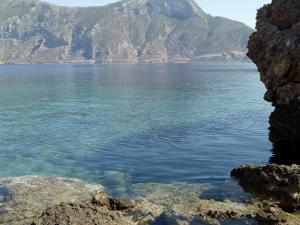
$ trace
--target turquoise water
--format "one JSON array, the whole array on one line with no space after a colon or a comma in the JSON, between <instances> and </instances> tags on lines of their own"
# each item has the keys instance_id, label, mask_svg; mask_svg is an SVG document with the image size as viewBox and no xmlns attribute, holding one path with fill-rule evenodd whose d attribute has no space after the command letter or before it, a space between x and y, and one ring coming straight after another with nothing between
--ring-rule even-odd
<instances>
[{"instance_id":1,"label":"turquoise water","mask_svg":"<svg viewBox=\"0 0 300 225\"><path fill-rule=\"evenodd\" d=\"M41 175L55 175L78 178L91 182L103 183L109 186L119 181L123 185L152 182L163 183L181 182L194 183L216 183L227 179L230 169L244 163L261 163L269 161L271 145L268 140L268 116L272 110L271 106L262 99L265 90L259 79L259 75L254 65L250 63L219 64L200 64L138 65L8 65L0 66L0 176Z\"/></svg>"}]
</instances>

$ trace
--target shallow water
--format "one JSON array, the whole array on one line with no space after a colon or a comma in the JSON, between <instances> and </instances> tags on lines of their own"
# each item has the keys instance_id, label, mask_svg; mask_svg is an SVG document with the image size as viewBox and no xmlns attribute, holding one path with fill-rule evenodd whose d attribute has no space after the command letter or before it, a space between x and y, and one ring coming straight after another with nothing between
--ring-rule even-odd
<instances>
[{"instance_id":1,"label":"shallow water","mask_svg":"<svg viewBox=\"0 0 300 225\"><path fill-rule=\"evenodd\" d=\"M265 90L259 79L259 75L253 63L238 63L222 64L202 63L198 64L143 65L14 65L0 66L0 176L43 175L55 175L78 178L91 182L102 183L110 187L117 187L125 192L131 184L142 183L171 183L175 182L221 184L228 178L229 171L234 167L244 163L264 163L269 161L271 145L268 140L268 116L272 110L271 106L262 99Z\"/></svg>"}]
</instances>

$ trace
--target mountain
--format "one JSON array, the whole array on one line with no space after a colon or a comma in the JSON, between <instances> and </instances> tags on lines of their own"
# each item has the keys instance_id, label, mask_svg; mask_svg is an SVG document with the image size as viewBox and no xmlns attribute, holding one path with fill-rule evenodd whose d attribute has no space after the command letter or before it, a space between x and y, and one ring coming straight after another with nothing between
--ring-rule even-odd
<instances>
[{"instance_id":1,"label":"mountain","mask_svg":"<svg viewBox=\"0 0 300 225\"><path fill-rule=\"evenodd\" d=\"M81 62L85 63L152 62L214 60L230 60L244 58L248 39L253 30L242 23L219 17L213 17L204 12L193 0L126 0L100 7L64 7L55 5L37 0L1 0L0 5L0 62L5 63L60 63Z\"/></svg>"}]
</instances>

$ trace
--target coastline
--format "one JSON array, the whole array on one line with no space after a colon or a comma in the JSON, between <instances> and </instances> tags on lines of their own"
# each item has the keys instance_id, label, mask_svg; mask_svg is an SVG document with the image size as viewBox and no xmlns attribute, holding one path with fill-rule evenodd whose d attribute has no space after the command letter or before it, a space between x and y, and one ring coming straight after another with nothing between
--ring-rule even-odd
<instances>
[{"instance_id":1,"label":"coastline","mask_svg":"<svg viewBox=\"0 0 300 225\"><path fill-rule=\"evenodd\" d=\"M148 63L142 62L138 62L126 63L122 62L116 63L96 63L80 62L82 63L75 62L55 63L0 63L0 66L11 65L25 65L23 66L30 65L54 65L58 66L63 65L91 65L89 66L98 65L166 65L171 64L169 65L176 64L174 65L179 64L205 64L209 63L216 64L235 64L239 63L241 64L245 63L249 63L253 64L253 62L249 60L243 60L239 61L201 61L195 62L197 61L176 62L169 61L163 62L146 62Z\"/></svg>"},{"instance_id":2,"label":"coastline","mask_svg":"<svg viewBox=\"0 0 300 225\"><path fill-rule=\"evenodd\" d=\"M250 173L254 178L255 184L248 185L248 191L257 187L272 187L273 192L269 190L265 193L264 197L252 193L251 198L238 201L229 199L217 200L205 198L205 193L211 189L210 185L176 184L140 184L136 186L138 195L131 199L111 197L105 193L104 187L99 184L89 184L77 179L71 179L60 177L54 177L32 176L0 178L0 224L11 225L40 225L53 224L54 218L57 224L71 224L75 221L80 224L93 225L92 221L96 221L100 224L125 224L141 224L145 225L160 224L176 225L191 224L195 222L215 225L228 224L287 225L299 224L300 217L295 210L286 211L279 207L274 195L277 185L273 178L274 176L279 177L278 183L289 178L290 174L283 171L292 171L300 181L299 173L295 173L294 170L300 171L300 167L295 165L290 167L286 166L269 165L267 166L242 166L232 171L232 175L241 180L242 187ZM294 189L285 189L288 196L295 196ZM286 185L294 185L294 181ZM296 199L297 206L300 200ZM270 192L272 197L267 197ZM90 214L93 210L96 214ZM262 181L269 182L268 185ZM263 178L258 176L262 174Z\"/></svg>"},{"instance_id":3,"label":"coastline","mask_svg":"<svg viewBox=\"0 0 300 225\"><path fill-rule=\"evenodd\" d=\"M115 65L122 64L131 64L135 65L142 64L172 64L193 63L216 62L227 63L234 62L250 62L250 59L246 56L246 52L238 52L236 53L222 53L206 55L201 55L197 57L189 58L182 57L168 58L153 58L141 59L137 58L131 59L120 59L114 58L100 59L102 60L96 59L89 59L67 60L60 60L38 61L32 61L28 60L22 61L14 61L16 60L10 61L0 60L0 64L9 65L16 65L21 64L19 65L44 64L59 64L57 65L64 64L79 64L77 65L84 64L88 65L101 64L117 64Z\"/></svg>"},{"instance_id":4,"label":"coastline","mask_svg":"<svg viewBox=\"0 0 300 225\"><path fill-rule=\"evenodd\" d=\"M248 196L241 198L242 194L234 186L230 187L236 196L214 196L210 194L215 187L209 184L169 183L165 184L157 183L148 183L132 184L135 195L130 198L119 198L107 195L110 190L106 190L101 184L89 184L80 180L61 177L31 176L0 178L0 225L93 225L97 224L114 225L191 225L195 224L216 225L300 225L300 165L289 165L267 164L265 165L243 165L232 170L230 175ZM287 36L292 37L297 35L299 30L299 15L300 10L299 3L294 0L289 0L289 4L282 0L278 0L260 10L258 14L257 32L250 37L249 48L249 55L258 66L262 79L268 90L265 96L265 100L272 102L277 115L270 118L270 139L275 145L284 141L290 142L299 140L299 85L299 65L293 62L298 62L298 38L285 40ZM128 60L108 59L99 61L88 60L71 61L70 64L119 64L137 64ZM158 58L141 63L151 64L172 63L167 60ZM280 14L290 10L278 10L288 6L291 11L291 17ZM178 63L194 63L180 58ZM285 156L292 154L283 146ZM109 175L116 176L115 172ZM223 187L219 185L219 191Z\"/></svg>"}]
</instances>

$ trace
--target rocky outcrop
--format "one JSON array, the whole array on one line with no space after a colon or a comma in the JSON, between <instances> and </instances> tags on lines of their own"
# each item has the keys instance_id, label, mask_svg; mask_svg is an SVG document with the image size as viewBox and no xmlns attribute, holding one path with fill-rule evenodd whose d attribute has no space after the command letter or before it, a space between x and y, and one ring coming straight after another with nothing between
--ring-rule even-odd
<instances>
[{"instance_id":1,"label":"rocky outcrop","mask_svg":"<svg viewBox=\"0 0 300 225\"><path fill-rule=\"evenodd\" d=\"M207 224L222 225L228 224L237 225L241 224L272 225L298 225L300 222L299 216L288 213L283 210L273 203L268 201L257 201L245 203L238 202L234 202L227 200L220 202L212 200L202 200L200 204L199 211L199 216L207 221Z\"/></svg>"},{"instance_id":2,"label":"rocky outcrop","mask_svg":"<svg viewBox=\"0 0 300 225\"><path fill-rule=\"evenodd\" d=\"M290 142L300 142L300 0L273 0L271 4L265 6L258 11L256 31L251 37L248 45L249 51L248 56L256 63L261 74L261 79L264 83L267 89L265 96L265 100L272 102L275 107L275 109L270 118L270 140L275 143Z\"/></svg>"},{"instance_id":3,"label":"rocky outcrop","mask_svg":"<svg viewBox=\"0 0 300 225\"><path fill-rule=\"evenodd\" d=\"M99 207L96 205L89 203L84 204L64 203L52 207L45 210L39 218L36 219L31 223L27 225L52 225L56 224L63 225L82 224L87 225L101 224L110 225L115 225L120 224L124 225L135 224L128 219L124 217L120 214L116 212L110 210L104 207Z\"/></svg>"},{"instance_id":4,"label":"rocky outcrop","mask_svg":"<svg viewBox=\"0 0 300 225\"><path fill-rule=\"evenodd\" d=\"M204 12L193 0L124 0L107 6L82 8L74 7L62 7L36 0L0 0L0 62L5 63L118 63L183 62L193 59L202 60L244 60L249 36L254 30L241 23L220 17L213 17Z\"/></svg>"},{"instance_id":5,"label":"rocky outcrop","mask_svg":"<svg viewBox=\"0 0 300 225\"><path fill-rule=\"evenodd\" d=\"M268 202L253 201L244 202L228 200L220 201L210 200L206 200L199 198L202 193L210 188L209 185L196 185L180 183L178 184L139 184L133 190L138 195L132 200L111 197L105 193L101 185L91 185L78 180L55 177L22 177L4 178L0 179L0 224L7 225L91 225L99 224L112 225L152 225L159 224L170 225L209 224L213 225L230 224L289 225L296 225L300 224L300 220L299 216L293 215L282 210L275 204Z\"/></svg>"},{"instance_id":6,"label":"rocky outcrop","mask_svg":"<svg viewBox=\"0 0 300 225\"><path fill-rule=\"evenodd\" d=\"M128 200L124 199L118 199L112 198L107 195L103 192L98 191L95 194L94 198L92 202L84 203L62 203L58 205L53 206L43 211L42 215L35 219L30 225L51 225L55 224L64 225L78 224L91 225L97 224L114 225L121 224L127 225L134 224L134 221L129 217L125 216L125 214L120 213L121 211L130 210L135 207L134 203Z\"/></svg>"},{"instance_id":7,"label":"rocky outcrop","mask_svg":"<svg viewBox=\"0 0 300 225\"><path fill-rule=\"evenodd\" d=\"M93 198L95 191L104 191L103 187L100 185L90 185L76 179L69 179L57 177L50 177L28 176L26 177L4 178L0 178L0 224L11 225L22 225L30 222L32 218L43 211L47 208L62 203L60 202L77 203L81 203L90 202Z\"/></svg>"},{"instance_id":8,"label":"rocky outcrop","mask_svg":"<svg viewBox=\"0 0 300 225\"><path fill-rule=\"evenodd\" d=\"M51 225L55 224L62 225L72 225L77 224L92 225L96 224L117 225L123 225L143 223L148 224L152 222L163 213L164 208L151 203L146 200L134 201L118 198L113 198L109 196L104 192L104 188L100 185L88 184L80 180L55 177L25 176L27 177L12 177L0 179L0 225Z\"/></svg>"},{"instance_id":9,"label":"rocky outcrop","mask_svg":"<svg viewBox=\"0 0 300 225\"><path fill-rule=\"evenodd\" d=\"M292 210L300 208L300 165L295 165L289 166L270 164L272 165L260 166L255 166L247 165L234 169L231 173L232 176L238 179L240 184L246 191L254 194L266 200L278 203L282 208Z\"/></svg>"}]
</instances>

